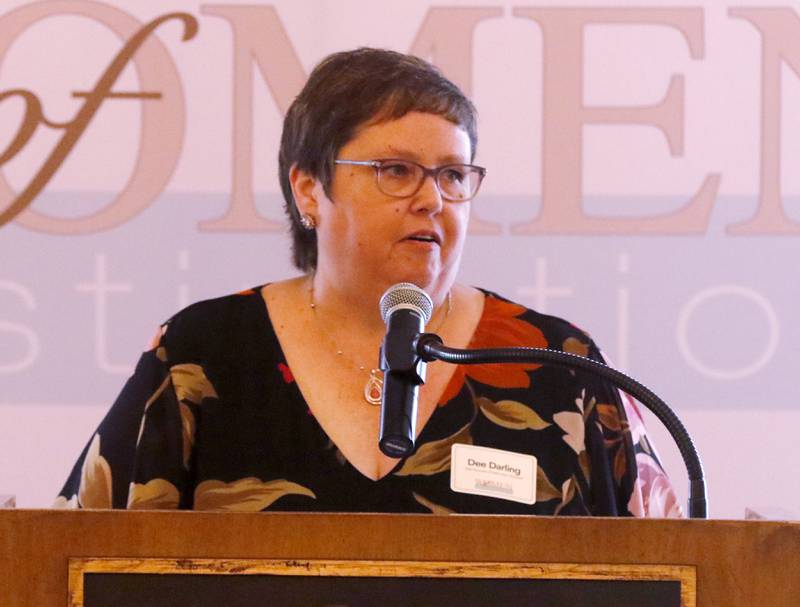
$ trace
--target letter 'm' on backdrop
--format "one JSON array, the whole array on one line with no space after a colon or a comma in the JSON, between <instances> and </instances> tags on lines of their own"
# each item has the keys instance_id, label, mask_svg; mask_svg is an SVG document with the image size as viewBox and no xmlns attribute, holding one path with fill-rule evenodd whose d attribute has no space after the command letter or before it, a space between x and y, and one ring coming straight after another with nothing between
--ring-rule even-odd
<instances>
[{"instance_id":1,"label":"letter 'm' on backdrop","mask_svg":"<svg viewBox=\"0 0 800 607\"><path fill-rule=\"evenodd\" d=\"M793 3L699 1L672 7L650 0L638 3L585 1L580 8L517 2L402 2L180 2L166 9L153 2L66 0L27 2L5 0L0 12L0 493L16 494L20 506L48 506L85 441L122 385L157 324L188 303L293 275L277 177L277 151L283 114L315 64L329 52L373 45L418 54L437 64L473 98L481 115L478 162L489 169L480 198L476 201L460 279L577 323L591 333L615 363L652 387L679 411L705 459L713 517L742 517L746 506L769 506L800 512L796 475L799 388L796 381L800 334L795 312L800 296L800 34L800 9ZM682 465L662 430L652 428L679 490L684 490Z\"/></svg>"}]
</instances>

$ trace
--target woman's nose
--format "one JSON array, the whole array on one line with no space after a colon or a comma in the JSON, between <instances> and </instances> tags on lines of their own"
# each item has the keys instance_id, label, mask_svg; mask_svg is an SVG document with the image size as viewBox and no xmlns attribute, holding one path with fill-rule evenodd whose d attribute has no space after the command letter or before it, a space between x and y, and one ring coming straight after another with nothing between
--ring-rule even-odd
<instances>
[{"instance_id":1,"label":"woman's nose","mask_svg":"<svg viewBox=\"0 0 800 607\"><path fill-rule=\"evenodd\" d=\"M444 200L434 175L426 175L418 192L416 193L412 204L415 211L425 211L435 213L440 212L444 204Z\"/></svg>"}]
</instances>

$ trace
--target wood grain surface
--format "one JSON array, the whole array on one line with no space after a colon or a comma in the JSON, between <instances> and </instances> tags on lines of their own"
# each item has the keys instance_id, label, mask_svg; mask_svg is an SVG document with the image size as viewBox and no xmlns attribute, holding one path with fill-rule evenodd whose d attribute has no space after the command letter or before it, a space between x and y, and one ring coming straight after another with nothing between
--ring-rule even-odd
<instances>
[{"instance_id":1,"label":"wood grain surface","mask_svg":"<svg viewBox=\"0 0 800 607\"><path fill-rule=\"evenodd\" d=\"M513 516L244 513L0 510L0 605L19 607L67 606L69 558L158 558L171 560L204 559L368 561L489 562L503 564L671 565L697 568L697 607L790 607L800 604L800 524L779 522L522 517Z\"/></svg>"}]
</instances>

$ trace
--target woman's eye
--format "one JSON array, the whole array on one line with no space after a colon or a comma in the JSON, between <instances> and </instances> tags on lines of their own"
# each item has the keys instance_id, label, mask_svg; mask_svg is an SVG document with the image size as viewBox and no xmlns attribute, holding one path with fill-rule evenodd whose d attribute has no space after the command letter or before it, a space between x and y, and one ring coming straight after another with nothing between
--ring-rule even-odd
<instances>
[{"instance_id":1,"label":"woman's eye","mask_svg":"<svg viewBox=\"0 0 800 607\"><path fill-rule=\"evenodd\" d=\"M465 178L465 171L457 167L449 167L445 169L444 168L443 173L444 179L452 183L462 183Z\"/></svg>"},{"instance_id":2,"label":"woman's eye","mask_svg":"<svg viewBox=\"0 0 800 607\"><path fill-rule=\"evenodd\" d=\"M412 171L408 165L401 163L389 163L381 166L381 171L385 176L395 178L401 178L408 177Z\"/></svg>"}]
</instances>

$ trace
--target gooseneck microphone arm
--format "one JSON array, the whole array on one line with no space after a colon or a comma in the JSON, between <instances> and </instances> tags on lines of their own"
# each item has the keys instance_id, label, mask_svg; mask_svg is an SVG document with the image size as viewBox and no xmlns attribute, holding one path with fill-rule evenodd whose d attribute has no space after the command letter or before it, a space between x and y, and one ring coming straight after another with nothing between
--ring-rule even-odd
<instances>
[{"instance_id":1,"label":"gooseneck microphone arm","mask_svg":"<svg viewBox=\"0 0 800 607\"><path fill-rule=\"evenodd\" d=\"M639 401L651 410L667 429L675 441L684 461L689 476L689 492L688 509L690 518L707 518L706 488L701 461L692 441L682 422L664 401L648 388L625 374L602 363L581 356L554 350L525 347L463 350L445 346L438 334L422 333L416 339L416 352L424 362L436 360L456 364L517 363L523 362L548 364L585 371L606 380Z\"/></svg>"}]
</instances>

